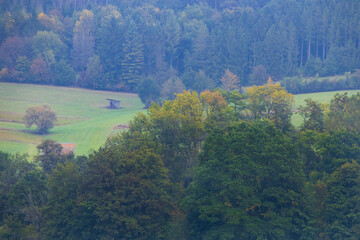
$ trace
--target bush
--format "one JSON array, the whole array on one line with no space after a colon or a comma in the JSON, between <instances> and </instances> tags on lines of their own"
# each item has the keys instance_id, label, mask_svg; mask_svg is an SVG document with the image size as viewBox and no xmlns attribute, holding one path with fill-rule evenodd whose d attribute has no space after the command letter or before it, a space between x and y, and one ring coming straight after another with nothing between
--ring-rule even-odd
<instances>
[{"instance_id":1,"label":"bush","mask_svg":"<svg viewBox=\"0 0 360 240\"><path fill-rule=\"evenodd\" d=\"M296 94L306 93L321 92L332 91L347 90L360 89L360 74L354 73L345 77L345 78L341 77L333 79L329 78L321 78L323 79L313 78L305 79L299 76L293 77L288 77L284 79L280 84L287 89L289 93Z\"/></svg>"}]
</instances>

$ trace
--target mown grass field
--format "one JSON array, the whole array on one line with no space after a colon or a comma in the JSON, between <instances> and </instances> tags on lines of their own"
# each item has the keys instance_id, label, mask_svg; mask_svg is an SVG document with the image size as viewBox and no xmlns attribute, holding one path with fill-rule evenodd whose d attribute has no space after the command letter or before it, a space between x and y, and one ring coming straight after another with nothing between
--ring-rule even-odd
<instances>
[{"instance_id":1,"label":"mown grass field","mask_svg":"<svg viewBox=\"0 0 360 240\"><path fill-rule=\"evenodd\" d=\"M116 126L122 124L126 124L135 116L137 112L144 112L142 103L136 94L86 90L85 89L58 87L26 84L0 83L0 150L13 153L19 152L24 153L26 152L33 156L36 152L36 147L43 139L52 139L62 143L76 143L76 154L86 154L102 145L112 133L120 131ZM42 104L50 104L57 114L58 120L55 127L46 135L41 135L35 134L35 126L28 130L25 126L22 119L25 112L28 107ZM116 99L121 100L121 109L115 110L107 108L108 104L107 98Z\"/></svg>"}]
</instances>

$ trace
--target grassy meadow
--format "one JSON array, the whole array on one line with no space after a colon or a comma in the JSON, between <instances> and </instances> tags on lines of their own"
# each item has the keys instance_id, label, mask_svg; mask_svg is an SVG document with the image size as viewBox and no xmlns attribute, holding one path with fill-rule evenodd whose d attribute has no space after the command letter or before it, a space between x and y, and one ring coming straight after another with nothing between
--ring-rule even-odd
<instances>
[{"instance_id":1,"label":"grassy meadow","mask_svg":"<svg viewBox=\"0 0 360 240\"><path fill-rule=\"evenodd\" d=\"M36 154L36 147L43 139L52 139L62 143L76 143L76 154L80 155L89 153L91 150L95 150L104 143L108 136L121 130L116 126L127 123L139 112L144 112L142 103L136 94L88 90L76 88L71 88L26 84L0 83L0 150L12 153L28 153L32 155ZM22 119L25 112L28 107L42 104L49 103L56 112L58 120L55 127L46 135L35 134L35 126L28 130L25 126ZM360 91L342 91L338 92L329 92L295 95L295 103L294 110L303 104L306 98L311 98L320 102L330 102L330 99L337 93L349 92L349 95L355 94ZM107 109L108 103L107 98L117 99L121 101L121 109L117 110ZM293 124L298 127L301 123L302 119L299 114L293 114Z\"/></svg>"},{"instance_id":2,"label":"grassy meadow","mask_svg":"<svg viewBox=\"0 0 360 240\"><path fill-rule=\"evenodd\" d=\"M36 152L36 146L44 139L52 139L62 143L76 143L76 154L86 154L96 149L104 143L108 136L115 132L121 131L116 126L127 123L139 112L143 112L143 105L136 94L88 90L76 88L69 88L26 84L0 83L0 150L14 153L18 152L22 153L26 152L33 156ZM48 135L41 135L35 134L35 126L28 130L22 120L24 113L28 107L47 103L51 105L53 110L57 113L58 120L55 127L49 131ZM121 109L115 110L107 108L108 104L107 98L116 99L121 101Z\"/></svg>"}]
</instances>

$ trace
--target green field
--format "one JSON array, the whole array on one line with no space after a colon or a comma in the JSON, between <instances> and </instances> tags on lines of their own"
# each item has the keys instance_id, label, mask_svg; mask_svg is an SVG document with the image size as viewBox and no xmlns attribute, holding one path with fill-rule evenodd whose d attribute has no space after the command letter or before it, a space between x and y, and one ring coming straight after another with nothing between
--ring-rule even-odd
<instances>
[{"instance_id":1,"label":"green field","mask_svg":"<svg viewBox=\"0 0 360 240\"><path fill-rule=\"evenodd\" d=\"M349 90L345 91L336 91L326 92L314 93L304 94L294 95L295 100L294 109L295 110L301 105L305 105L305 99L310 98L319 102L320 103L326 103L324 102L330 103L330 101L336 93L340 93L342 94L346 92L347 92L349 96L356 94L360 91L360 90ZM297 128L301 124L303 120L301 116L298 114L293 114L292 121L292 122Z\"/></svg>"},{"instance_id":2,"label":"green field","mask_svg":"<svg viewBox=\"0 0 360 240\"><path fill-rule=\"evenodd\" d=\"M143 105L137 95L134 94L100 91L87 90L83 89L24 84L0 83L0 150L14 153L18 152L23 153L27 152L31 155L36 154L36 147L43 139L52 139L62 143L76 143L76 154L86 154L93 150L95 150L104 143L108 136L116 132L121 131L116 126L122 124L126 124L134 117L137 112L144 112ZM22 120L24 113L28 107L42 104L49 103L56 112L58 117L58 121L55 127L46 136L35 134L35 126L31 129L27 129ZM360 91L343 91L339 92L329 92L295 95L295 104L294 109L303 104L306 98L311 98L320 102L330 102L330 99L337 93L349 92L349 95L355 94ZM107 109L108 103L107 98L117 99L121 101L121 110L116 110ZM299 126L303 119L297 114L293 114L293 122L295 126Z\"/></svg>"},{"instance_id":3,"label":"green field","mask_svg":"<svg viewBox=\"0 0 360 240\"><path fill-rule=\"evenodd\" d=\"M116 125L125 124L134 117L137 112L143 112L143 105L136 94L88 90L76 88L71 88L24 84L0 83L0 150L13 153L18 152L23 153L27 152L31 155L36 154L36 146L44 139L52 139L62 143L76 143L76 154L86 154L102 145L110 134L120 131ZM27 129L22 120L24 113L28 107L43 104L50 104L57 114L58 120L55 127L46 135L41 135L35 134L35 126L31 129ZM117 110L107 109L108 103L107 98L116 99L121 100L121 109Z\"/></svg>"}]
</instances>

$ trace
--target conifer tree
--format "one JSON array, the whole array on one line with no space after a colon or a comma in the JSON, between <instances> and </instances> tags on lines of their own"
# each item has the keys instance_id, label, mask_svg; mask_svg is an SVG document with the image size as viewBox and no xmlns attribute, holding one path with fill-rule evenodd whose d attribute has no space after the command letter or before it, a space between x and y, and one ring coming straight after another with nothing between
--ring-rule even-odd
<instances>
[{"instance_id":1,"label":"conifer tree","mask_svg":"<svg viewBox=\"0 0 360 240\"><path fill-rule=\"evenodd\" d=\"M94 53L95 42L94 33L95 29L94 28L94 15L91 11L87 10L83 10L80 14L79 20L77 20L74 29L73 43L72 56L73 65L76 69L80 71L85 70L88 60Z\"/></svg>"},{"instance_id":2,"label":"conifer tree","mask_svg":"<svg viewBox=\"0 0 360 240\"><path fill-rule=\"evenodd\" d=\"M129 25L125 34L123 48L124 58L121 64L122 72L122 80L124 84L128 85L131 90L135 90L136 87L140 81L141 75L141 71L144 63L143 48L142 40L137 30L136 23L132 20L130 20Z\"/></svg>"}]
</instances>

